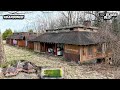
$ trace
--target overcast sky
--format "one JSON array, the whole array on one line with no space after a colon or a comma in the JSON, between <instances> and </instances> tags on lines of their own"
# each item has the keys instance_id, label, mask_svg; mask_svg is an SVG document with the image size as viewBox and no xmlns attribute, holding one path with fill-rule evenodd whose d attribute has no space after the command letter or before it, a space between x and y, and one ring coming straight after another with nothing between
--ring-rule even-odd
<instances>
[{"instance_id":1,"label":"overcast sky","mask_svg":"<svg viewBox=\"0 0 120 90\"><path fill-rule=\"evenodd\" d=\"M0 28L1 32L4 32L5 30L10 28L11 29L14 31L14 30L19 31L24 31L24 29L28 24L30 26L31 21L32 22L35 22L38 18L38 16L43 16L43 13L40 11L34 11L31 13L25 14L25 19L23 20L4 20L3 17L4 16L0 16ZM4 13L0 13L0 15L2 14L3 15L7 14L5 11ZM51 15L49 14L45 13L47 14L45 15ZM31 26L30 29L31 28L32 28ZM1 11L0 10L0 12L1 12Z\"/></svg>"},{"instance_id":2,"label":"overcast sky","mask_svg":"<svg viewBox=\"0 0 120 90\"><path fill-rule=\"evenodd\" d=\"M46 16L49 17L50 20L51 16L54 20L56 17L59 17L59 14L57 12L51 13L43 13L40 11L32 11L32 13L25 14L25 19L21 20L4 20L2 16L0 16L0 28L1 32L4 32L5 30L10 28L11 29L14 31L14 30L17 31L24 31L26 27L26 26L30 26L28 27L32 29L31 21L32 22L36 22L37 19L38 21L38 16L40 16L42 18ZM7 12L0 11L0 15L4 15L9 13Z\"/></svg>"},{"instance_id":3,"label":"overcast sky","mask_svg":"<svg viewBox=\"0 0 120 90\"><path fill-rule=\"evenodd\" d=\"M25 14L25 19L23 20L4 20L3 17L4 16L0 16L0 28L1 32L4 32L5 30L10 28L11 29L14 31L14 30L17 31L25 31L26 26L32 29L33 28L31 24L31 22L36 22L38 18L39 15L41 18L48 16L46 17L49 17L50 20L51 18L54 19L58 17L59 17L58 11L54 12L56 11L53 12L52 10L52 13L44 13L40 11L32 11L32 13ZM4 15L8 14L8 12L4 12L0 11L0 14L1 15L1 14ZM50 10L49 12L51 12Z\"/></svg>"}]
</instances>

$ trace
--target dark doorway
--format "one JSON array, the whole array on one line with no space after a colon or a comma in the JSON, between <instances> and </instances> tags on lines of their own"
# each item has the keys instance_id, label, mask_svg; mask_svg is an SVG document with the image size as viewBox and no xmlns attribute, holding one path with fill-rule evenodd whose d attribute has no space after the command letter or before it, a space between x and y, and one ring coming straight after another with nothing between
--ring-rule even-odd
<instances>
[{"instance_id":1,"label":"dark doorway","mask_svg":"<svg viewBox=\"0 0 120 90\"><path fill-rule=\"evenodd\" d=\"M101 63L105 62L105 59L101 58L103 59L97 59L97 63Z\"/></svg>"},{"instance_id":2,"label":"dark doorway","mask_svg":"<svg viewBox=\"0 0 120 90\"><path fill-rule=\"evenodd\" d=\"M24 35L23 40L25 40L25 36Z\"/></svg>"}]
</instances>

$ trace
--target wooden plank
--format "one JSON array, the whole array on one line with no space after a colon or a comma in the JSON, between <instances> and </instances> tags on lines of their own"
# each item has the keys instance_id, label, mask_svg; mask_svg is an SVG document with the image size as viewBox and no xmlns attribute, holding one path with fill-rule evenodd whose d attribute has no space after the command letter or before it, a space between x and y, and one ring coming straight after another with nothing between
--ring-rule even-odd
<instances>
[{"instance_id":1,"label":"wooden plank","mask_svg":"<svg viewBox=\"0 0 120 90\"><path fill-rule=\"evenodd\" d=\"M79 54L79 49L80 47L76 45L65 45L65 52L68 53Z\"/></svg>"}]
</instances>

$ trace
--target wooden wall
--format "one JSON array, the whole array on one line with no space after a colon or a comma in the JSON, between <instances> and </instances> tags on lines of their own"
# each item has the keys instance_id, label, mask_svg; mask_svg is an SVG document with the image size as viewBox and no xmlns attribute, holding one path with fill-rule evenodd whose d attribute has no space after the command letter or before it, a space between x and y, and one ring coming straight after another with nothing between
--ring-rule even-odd
<instances>
[{"instance_id":1,"label":"wooden wall","mask_svg":"<svg viewBox=\"0 0 120 90\"><path fill-rule=\"evenodd\" d=\"M40 52L46 52L47 47L46 47L45 43L40 43Z\"/></svg>"},{"instance_id":2,"label":"wooden wall","mask_svg":"<svg viewBox=\"0 0 120 90\"><path fill-rule=\"evenodd\" d=\"M34 42L34 51L36 52L40 52L40 42Z\"/></svg>"},{"instance_id":3,"label":"wooden wall","mask_svg":"<svg viewBox=\"0 0 120 90\"><path fill-rule=\"evenodd\" d=\"M100 58L104 58L105 54L102 52L98 54L97 49L97 45L89 45L87 46L81 46L80 49L80 62L83 62L93 60ZM93 54L89 55L89 53L88 48L92 48L92 52L91 53Z\"/></svg>"},{"instance_id":4,"label":"wooden wall","mask_svg":"<svg viewBox=\"0 0 120 90\"><path fill-rule=\"evenodd\" d=\"M79 46L75 45L67 45L66 43L64 50L64 52L68 53L79 54L80 48Z\"/></svg>"},{"instance_id":5,"label":"wooden wall","mask_svg":"<svg viewBox=\"0 0 120 90\"><path fill-rule=\"evenodd\" d=\"M64 58L65 56L66 60L71 61L75 61L76 62L80 61L80 53L79 55L80 51L80 47L76 45L67 45L67 43L64 47Z\"/></svg>"},{"instance_id":6,"label":"wooden wall","mask_svg":"<svg viewBox=\"0 0 120 90\"><path fill-rule=\"evenodd\" d=\"M96 59L96 55L97 47L93 45L89 46L81 46L80 49L80 61L82 62L94 59L95 57ZM93 54L89 55L88 49L90 48L92 48L92 52L91 53Z\"/></svg>"},{"instance_id":7,"label":"wooden wall","mask_svg":"<svg viewBox=\"0 0 120 90\"><path fill-rule=\"evenodd\" d=\"M17 40L19 48L20 47L25 47L25 40Z\"/></svg>"},{"instance_id":8,"label":"wooden wall","mask_svg":"<svg viewBox=\"0 0 120 90\"><path fill-rule=\"evenodd\" d=\"M32 42L28 42L27 47L28 48L33 50L34 48L34 43Z\"/></svg>"},{"instance_id":9,"label":"wooden wall","mask_svg":"<svg viewBox=\"0 0 120 90\"><path fill-rule=\"evenodd\" d=\"M83 62L91 60L94 60L98 58L103 58L104 56L105 55L101 52L98 56L97 53L97 45L90 45L84 46L70 45L65 45L64 52L64 56L65 58L70 60L71 61L72 60L77 62L78 61ZM91 49L89 52L89 48L91 48ZM90 52L91 54L88 53Z\"/></svg>"}]
</instances>

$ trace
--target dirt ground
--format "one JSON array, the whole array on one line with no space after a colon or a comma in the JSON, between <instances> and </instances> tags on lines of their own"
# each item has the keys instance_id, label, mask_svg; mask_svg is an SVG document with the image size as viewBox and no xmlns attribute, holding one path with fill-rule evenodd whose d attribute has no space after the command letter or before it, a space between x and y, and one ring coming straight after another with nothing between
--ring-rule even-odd
<instances>
[{"instance_id":1,"label":"dirt ground","mask_svg":"<svg viewBox=\"0 0 120 90\"><path fill-rule=\"evenodd\" d=\"M61 57L49 56L45 54L35 53L34 51L26 50L28 49L19 48L11 46L5 44L4 46L5 50L6 57L7 61L16 60L27 60L32 62L39 66L43 66L59 68L60 66L63 69L64 73L64 78L67 79L119 79L120 77L120 67L115 67L103 64L98 64L84 65L80 65L73 63L71 64L70 62L64 61L63 57ZM21 78L17 76L17 79L19 79Z\"/></svg>"}]
</instances>

